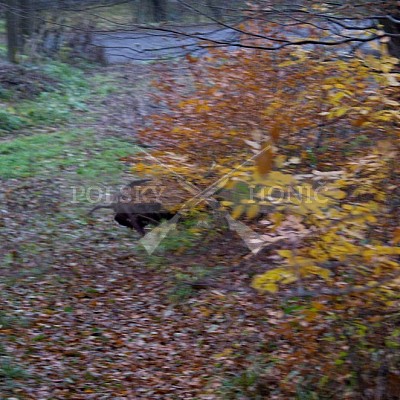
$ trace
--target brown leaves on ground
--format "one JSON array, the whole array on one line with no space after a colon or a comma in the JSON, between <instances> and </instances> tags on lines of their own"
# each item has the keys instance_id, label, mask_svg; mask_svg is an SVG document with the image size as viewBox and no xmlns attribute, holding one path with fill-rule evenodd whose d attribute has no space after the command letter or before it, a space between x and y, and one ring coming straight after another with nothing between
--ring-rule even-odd
<instances>
[{"instance_id":1,"label":"brown leaves on ground","mask_svg":"<svg viewBox=\"0 0 400 400\"><path fill-rule=\"evenodd\" d=\"M57 262L47 274L36 280L21 277L17 284L2 287L2 295L6 302L2 308L6 314L19 316L24 322L0 328L0 334L7 353L13 355L13 361L25 367L29 376L15 383L15 388L4 391L25 399L49 398L66 399L162 399L169 398L190 399L201 398L218 399L217 390L220 372L236 371L238 367L247 368L249 362L245 356L255 351L265 340L266 333L263 304L256 302L252 292L229 293L223 290L209 289L195 293L194 298L180 305L171 304L168 297L171 290L171 275L185 270L184 265L171 267L161 273L142 263L134 253L118 260L118 254L109 254L88 249L84 257L74 256L74 261ZM221 255L203 249L208 255L210 267ZM244 280L239 273L230 274L230 280ZM199 256L198 261L206 261L205 256Z\"/></svg>"}]
</instances>

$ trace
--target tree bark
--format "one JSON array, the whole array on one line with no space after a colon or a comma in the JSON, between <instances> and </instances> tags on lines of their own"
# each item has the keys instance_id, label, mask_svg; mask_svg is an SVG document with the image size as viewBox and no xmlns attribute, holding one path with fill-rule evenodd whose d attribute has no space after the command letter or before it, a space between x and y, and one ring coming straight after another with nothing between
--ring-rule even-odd
<instances>
[{"instance_id":1,"label":"tree bark","mask_svg":"<svg viewBox=\"0 0 400 400\"><path fill-rule=\"evenodd\" d=\"M392 19L388 18L384 18L380 21L383 26L384 31L388 33L394 35L398 35L391 37L388 43L388 49L390 54L395 57L400 58L400 6L395 7L391 10L390 15Z\"/></svg>"},{"instance_id":2,"label":"tree bark","mask_svg":"<svg viewBox=\"0 0 400 400\"><path fill-rule=\"evenodd\" d=\"M6 7L7 5L6 14L6 21L7 43L7 48L8 60L13 63L17 63L18 41L19 43L18 32L18 20L17 16L18 6L17 0L6 0Z\"/></svg>"},{"instance_id":3,"label":"tree bark","mask_svg":"<svg viewBox=\"0 0 400 400\"><path fill-rule=\"evenodd\" d=\"M166 21L167 19L167 0L152 0L153 6L154 16L154 20L155 22L159 22Z\"/></svg>"},{"instance_id":4,"label":"tree bark","mask_svg":"<svg viewBox=\"0 0 400 400\"><path fill-rule=\"evenodd\" d=\"M21 13L20 20L20 32L23 39L29 38L33 34L35 27L35 16L33 4L33 0L19 0Z\"/></svg>"},{"instance_id":5,"label":"tree bark","mask_svg":"<svg viewBox=\"0 0 400 400\"><path fill-rule=\"evenodd\" d=\"M136 13L135 18L137 23L142 24L148 23L149 22L153 22L152 20L154 15L153 4L154 3L150 0L139 0L136 5L135 9Z\"/></svg>"}]
</instances>

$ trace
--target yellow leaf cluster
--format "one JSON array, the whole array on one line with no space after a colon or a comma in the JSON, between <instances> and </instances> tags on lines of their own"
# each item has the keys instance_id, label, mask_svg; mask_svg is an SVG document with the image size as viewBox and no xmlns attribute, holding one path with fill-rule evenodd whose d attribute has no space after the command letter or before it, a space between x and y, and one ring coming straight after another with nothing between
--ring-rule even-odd
<instances>
[{"instance_id":1,"label":"yellow leaf cluster","mask_svg":"<svg viewBox=\"0 0 400 400\"><path fill-rule=\"evenodd\" d=\"M252 287L258 290L263 291L267 291L273 293L277 292L279 288L277 283L285 284L289 284L294 282L298 279L292 272L284 268L276 268L261 275L255 277L252 282Z\"/></svg>"}]
</instances>

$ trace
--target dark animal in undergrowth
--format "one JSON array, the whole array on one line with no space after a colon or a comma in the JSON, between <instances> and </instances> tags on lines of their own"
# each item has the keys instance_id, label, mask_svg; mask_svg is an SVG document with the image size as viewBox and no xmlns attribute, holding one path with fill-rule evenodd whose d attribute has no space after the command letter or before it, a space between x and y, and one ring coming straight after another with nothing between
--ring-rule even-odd
<instances>
[{"instance_id":1,"label":"dark animal in undergrowth","mask_svg":"<svg viewBox=\"0 0 400 400\"><path fill-rule=\"evenodd\" d=\"M140 203L133 203L126 192L133 188L151 180L149 179L141 179L133 182L126 186L120 194L116 195L110 204L101 204L94 207L88 214L91 215L95 211L102 208L112 209L115 214L114 218L117 223L121 225L137 231L140 235L144 236L145 232L144 228L148 225L153 224L157 225L163 220L167 220L173 218L175 214L164 209L163 210L162 204L158 202Z\"/></svg>"},{"instance_id":2,"label":"dark animal in undergrowth","mask_svg":"<svg viewBox=\"0 0 400 400\"><path fill-rule=\"evenodd\" d=\"M135 230L144 237L145 232L144 228L148 225L155 224L155 225L159 224L163 220L167 220L173 218L175 214L171 213L164 211L166 212L152 212L136 214L128 213L117 213L114 218L115 220L119 224Z\"/></svg>"}]
</instances>

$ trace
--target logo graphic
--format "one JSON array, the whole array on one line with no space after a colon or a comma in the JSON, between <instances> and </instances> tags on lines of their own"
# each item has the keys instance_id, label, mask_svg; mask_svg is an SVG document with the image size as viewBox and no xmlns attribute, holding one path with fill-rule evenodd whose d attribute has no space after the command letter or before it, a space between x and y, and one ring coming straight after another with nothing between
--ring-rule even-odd
<instances>
[{"instance_id":1,"label":"logo graphic","mask_svg":"<svg viewBox=\"0 0 400 400\"><path fill-rule=\"evenodd\" d=\"M219 201L212 197L218 190L224 187L229 178L238 170L242 167L251 162L259 155L265 151L268 147L263 149L223 176L205 189L201 190L194 185L188 182L181 176L173 171L166 165L143 149L139 149L148 156L153 161L162 166L173 174L184 188L194 196L181 205L180 209L173 218L165 222L154 228L142 238L139 242L146 250L150 255L154 252L163 240L170 232L176 228L176 225L184 211L193 208L201 202L205 202L214 210L221 212L227 221L230 229L236 231L248 247L253 253L257 253L261 249L263 241L261 240L259 235L243 223L232 218L228 212L222 212L219 209Z\"/></svg>"}]
</instances>

